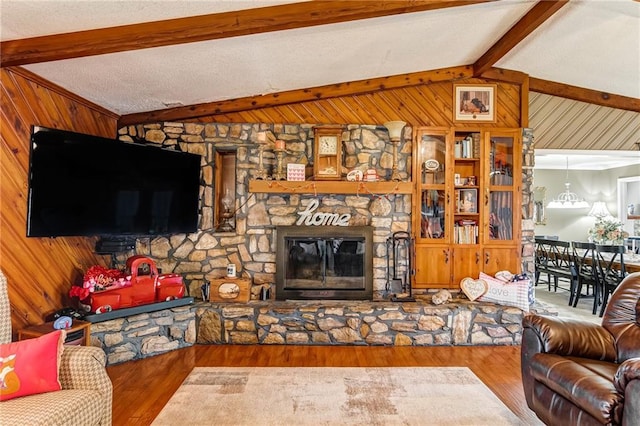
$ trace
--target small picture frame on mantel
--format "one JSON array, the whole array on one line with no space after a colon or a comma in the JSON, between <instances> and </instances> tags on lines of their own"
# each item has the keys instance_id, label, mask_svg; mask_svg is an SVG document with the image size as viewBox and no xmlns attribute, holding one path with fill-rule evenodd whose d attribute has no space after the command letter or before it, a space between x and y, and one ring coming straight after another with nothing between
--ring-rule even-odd
<instances>
[{"instance_id":1,"label":"small picture frame on mantel","mask_svg":"<svg viewBox=\"0 0 640 426\"><path fill-rule=\"evenodd\" d=\"M482 84L476 85L454 84L454 121L463 122L495 122L496 118L495 112L496 106L496 96L497 86L494 84Z\"/></svg>"}]
</instances>

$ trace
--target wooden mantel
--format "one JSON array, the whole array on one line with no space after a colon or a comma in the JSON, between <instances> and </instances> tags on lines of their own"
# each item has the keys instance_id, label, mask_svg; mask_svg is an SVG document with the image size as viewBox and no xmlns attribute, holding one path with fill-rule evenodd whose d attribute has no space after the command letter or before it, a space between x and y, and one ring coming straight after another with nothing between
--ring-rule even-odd
<instances>
[{"instance_id":1,"label":"wooden mantel","mask_svg":"<svg viewBox=\"0 0 640 426\"><path fill-rule=\"evenodd\" d=\"M343 181L286 181L264 180L251 180L249 183L249 191L255 193L279 193L320 194L343 194L372 195L379 196L401 194L412 194L413 182L407 182L384 181L372 182L367 182L361 181L357 182Z\"/></svg>"}]
</instances>

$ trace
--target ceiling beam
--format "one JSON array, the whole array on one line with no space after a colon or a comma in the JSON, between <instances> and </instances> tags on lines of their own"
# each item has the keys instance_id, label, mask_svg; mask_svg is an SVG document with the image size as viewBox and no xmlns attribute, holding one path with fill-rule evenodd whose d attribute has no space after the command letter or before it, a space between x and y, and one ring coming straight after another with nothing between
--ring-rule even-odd
<instances>
[{"instance_id":1,"label":"ceiling beam","mask_svg":"<svg viewBox=\"0 0 640 426\"><path fill-rule=\"evenodd\" d=\"M429 0L372 1L360 0L337 0L325 1L321 0L213 14L143 23L7 41L0 43L0 66L5 67L75 58L225 38L314 26L393 15L483 3L492 0L453 0L449 1Z\"/></svg>"},{"instance_id":2,"label":"ceiling beam","mask_svg":"<svg viewBox=\"0 0 640 426\"><path fill-rule=\"evenodd\" d=\"M567 4L569 0L549 1L545 0L537 3L492 46L473 64L474 76L478 77L488 70L518 44L560 9Z\"/></svg>"},{"instance_id":3,"label":"ceiling beam","mask_svg":"<svg viewBox=\"0 0 640 426\"><path fill-rule=\"evenodd\" d=\"M460 66L449 68L406 74L342 83L256 96L186 106L132 114L122 115L118 122L118 127L129 125L168 121L191 119L208 116L302 102L333 98L337 97L370 93L378 91L467 78L472 76L472 66Z\"/></svg>"},{"instance_id":4,"label":"ceiling beam","mask_svg":"<svg viewBox=\"0 0 640 426\"><path fill-rule=\"evenodd\" d=\"M531 77L529 80L529 90L532 91L565 98L592 104L637 112L640 112L640 99L607 93L599 91L536 78Z\"/></svg>"}]
</instances>

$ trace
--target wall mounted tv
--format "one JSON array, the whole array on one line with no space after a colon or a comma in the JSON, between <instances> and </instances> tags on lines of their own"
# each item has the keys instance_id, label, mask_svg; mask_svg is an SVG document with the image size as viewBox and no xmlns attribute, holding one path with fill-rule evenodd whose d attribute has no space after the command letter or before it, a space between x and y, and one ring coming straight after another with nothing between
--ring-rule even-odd
<instances>
[{"instance_id":1,"label":"wall mounted tv","mask_svg":"<svg viewBox=\"0 0 640 426\"><path fill-rule=\"evenodd\" d=\"M120 237L142 237L194 232L198 224L201 156L194 154L141 144L137 144L37 126L33 126L31 136L27 222L27 237L83 236Z\"/></svg>"}]
</instances>

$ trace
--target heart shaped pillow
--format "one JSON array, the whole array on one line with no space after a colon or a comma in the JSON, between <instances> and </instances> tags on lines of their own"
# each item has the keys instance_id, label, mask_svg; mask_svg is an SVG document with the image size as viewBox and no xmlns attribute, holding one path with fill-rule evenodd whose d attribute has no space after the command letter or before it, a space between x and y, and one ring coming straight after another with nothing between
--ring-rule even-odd
<instances>
[{"instance_id":1,"label":"heart shaped pillow","mask_svg":"<svg viewBox=\"0 0 640 426\"><path fill-rule=\"evenodd\" d=\"M461 281L460 286L462 290L469 300L473 301L477 299L486 293L488 289L488 285L486 281L482 279L474 279L467 277Z\"/></svg>"}]
</instances>

